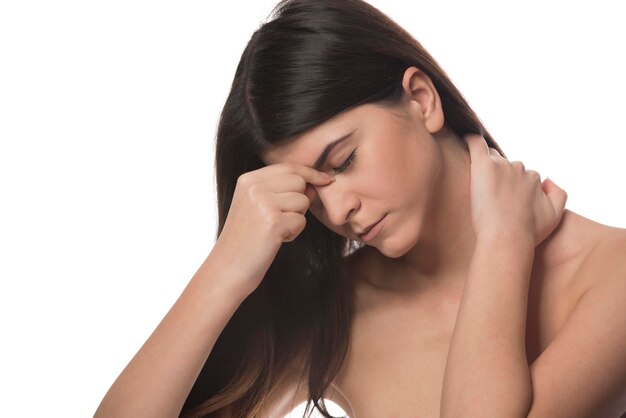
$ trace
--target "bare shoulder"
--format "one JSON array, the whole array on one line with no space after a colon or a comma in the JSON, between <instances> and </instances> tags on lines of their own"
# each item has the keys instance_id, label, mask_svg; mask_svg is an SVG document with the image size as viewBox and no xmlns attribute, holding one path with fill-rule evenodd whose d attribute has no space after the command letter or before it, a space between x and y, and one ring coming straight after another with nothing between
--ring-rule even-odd
<instances>
[{"instance_id":1,"label":"bare shoulder","mask_svg":"<svg viewBox=\"0 0 626 418\"><path fill-rule=\"evenodd\" d=\"M611 278L614 277L617 271L622 271L626 273L626 229L604 226L603 227L601 238L588 255L581 269L581 277L583 277L584 291L585 292Z\"/></svg>"}]
</instances>

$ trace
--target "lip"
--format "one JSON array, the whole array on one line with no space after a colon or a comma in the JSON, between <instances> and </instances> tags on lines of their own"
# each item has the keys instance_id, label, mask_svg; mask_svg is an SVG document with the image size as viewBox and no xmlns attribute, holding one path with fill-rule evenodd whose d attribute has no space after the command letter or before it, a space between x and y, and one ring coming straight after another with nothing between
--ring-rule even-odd
<instances>
[{"instance_id":1,"label":"lip","mask_svg":"<svg viewBox=\"0 0 626 418\"><path fill-rule=\"evenodd\" d=\"M372 226L370 228L366 233L359 235L358 236L360 240L364 242L368 242L372 240L378 233L382 227L382 226L387 215L385 215L377 222Z\"/></svg>"}]
</instances>

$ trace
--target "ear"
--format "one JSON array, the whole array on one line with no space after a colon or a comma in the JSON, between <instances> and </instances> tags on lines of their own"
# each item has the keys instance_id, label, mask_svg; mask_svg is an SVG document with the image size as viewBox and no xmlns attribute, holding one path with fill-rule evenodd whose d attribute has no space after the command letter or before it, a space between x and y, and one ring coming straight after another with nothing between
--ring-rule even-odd
<instances>
[{"instance_id":1,"label":"ear","mask_svg":"<svg viewBox=\"0 0 626 418\"><path fill-rule=\"evenodd\" d=\"M424 72L413 66L405 70L403 77L402 84L406 99L408 100L408 109L412 116L421 120L427 130L432 134L437 132L442 129L445 120L439 94L431 80Z\"/></svg>"}]
</instances>

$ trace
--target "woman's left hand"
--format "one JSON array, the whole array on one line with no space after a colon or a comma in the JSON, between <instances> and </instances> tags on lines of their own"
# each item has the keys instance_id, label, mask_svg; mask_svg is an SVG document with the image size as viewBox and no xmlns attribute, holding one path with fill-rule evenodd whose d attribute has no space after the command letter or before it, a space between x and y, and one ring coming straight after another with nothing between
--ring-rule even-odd
<instances>
[{"instance_id":1,"label":"woman's left hand","mask_svg":"<svg viewBox=\"0 0 626 418\"><path fill-rule=\"evenodd\" d=\"M526 169L521 161L510 162L499 154L497 150L489 147L481 135L469 134L464 136L469 148L471 161L471 194L472 220L477 235L496 230L515 233L519 231L530 231L534 236L536 246L549 236L559 224L564 212L567 196L566 192L549 179L542 182L538 172Z\"/></svg>"}]
</instances>

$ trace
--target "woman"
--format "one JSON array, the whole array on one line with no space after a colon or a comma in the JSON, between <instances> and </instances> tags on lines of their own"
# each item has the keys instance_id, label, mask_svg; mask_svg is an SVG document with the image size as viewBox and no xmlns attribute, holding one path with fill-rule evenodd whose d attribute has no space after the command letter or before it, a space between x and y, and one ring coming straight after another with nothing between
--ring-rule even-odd
<instances>
[{"instance_id":1,"label":"woman","mask_svg":"<svg viewBox=\"0 0 626 418\"><path fill-rule=\"evenodd\" d=\"M216 245L173 307L112 386L95 416L282 417L303 400L327 415L322 399L336 401L352 417L618 417L626 408L624 357L626 353L626 295L625 231L594 222L565 209L566 192L519 162L510 162L435 60L405 31L379 11L361 0L286 0L279 3L275 18L261 26L253 35L241 57L218 127L216 157L219 221Z\"/></svg>"}]
</instances>

